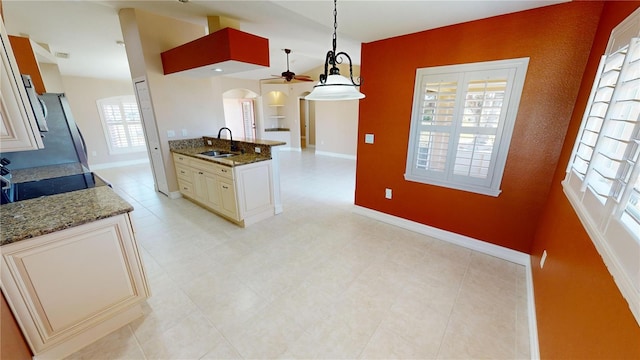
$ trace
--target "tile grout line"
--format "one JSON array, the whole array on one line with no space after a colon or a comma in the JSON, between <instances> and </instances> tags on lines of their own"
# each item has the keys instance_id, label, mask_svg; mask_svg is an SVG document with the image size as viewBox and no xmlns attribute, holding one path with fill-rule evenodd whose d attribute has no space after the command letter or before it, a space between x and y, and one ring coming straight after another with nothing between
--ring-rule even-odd
<instances>
[{"instance_id":1,"label":"tile grout line","mask_svg":"<svg viewBox=\"0 0 640 360\"><path fill-rule=\"evenodd\" d=\"M451 318L459 298L464 284L467 278L468 273L471 266L471 252L468 261L466 265L464 274L461 281L450 311L447 319L447 325L446 325L442 335L436 356L436 358L440 358L441 353L444 340L446 337L447 331L451 323Z\"/></svg>"}]
</instances>

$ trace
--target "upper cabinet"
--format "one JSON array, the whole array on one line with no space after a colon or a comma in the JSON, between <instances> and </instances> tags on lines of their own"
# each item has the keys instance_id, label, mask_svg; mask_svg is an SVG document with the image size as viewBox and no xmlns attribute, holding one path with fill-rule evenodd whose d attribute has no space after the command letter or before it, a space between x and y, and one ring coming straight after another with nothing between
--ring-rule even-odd
<instances>
[{"instance_id":1,"label":"upper cabinet","mask_svg":"<svg viewBox=\"0 0 640 360\"><path fill-rule=\"evenodd\" d=\"M44 147L33 111L29 102L9 39L4 26L4 22L0 20L0 38L2 45L0 52L1 61L0 72L0 152L22 151L39 149Z\"/></svg>"}]
</instances>

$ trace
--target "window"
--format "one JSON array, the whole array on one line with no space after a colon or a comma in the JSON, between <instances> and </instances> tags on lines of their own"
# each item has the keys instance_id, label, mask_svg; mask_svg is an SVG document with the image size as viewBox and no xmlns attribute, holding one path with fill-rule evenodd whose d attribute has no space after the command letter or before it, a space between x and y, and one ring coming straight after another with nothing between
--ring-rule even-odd
<instances>
[{"instance_id":1,"label":"window","mask_svg":"<svg viewBox=\"0 0 640 360\"><path fill-rule=\"evenodd\" d=\"M107 98L98 100L97 104L104 130L110 154L117 154L144 151L146 150L144 134L137 104L133 95L129 96L120 96Z\"/></svg>"},{"instance_id":2,"label":"window","mask_svg":"<svg viewBox=\"0 0 640 360\"><path fill-rule=\"evenodd\" d=\"M610 39L607 53L602 58L563 183L564 191L616 282L621 292L628 302L636 319L640 324L640 166L639 162L640 150L640 37L640 9L614 29Z\"/></svg>"},{"instance_id":3,"label":"window","mask_svg":"<svg viewBox=\"0 0 640 360\"><path fill-rule=\"evenodd\" d=\"M405 176L406 180L419 182L495 196L499 195L502 176L528 64L527 58L417 69L410 135Z\"/></svg>"}]
</instances>

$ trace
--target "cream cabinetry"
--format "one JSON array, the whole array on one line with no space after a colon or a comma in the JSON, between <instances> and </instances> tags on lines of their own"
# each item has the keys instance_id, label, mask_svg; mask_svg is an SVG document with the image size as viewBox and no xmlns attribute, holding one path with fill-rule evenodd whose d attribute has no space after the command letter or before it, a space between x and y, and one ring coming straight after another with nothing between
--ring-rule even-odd
<instances>
[{"instance_id":1,"label":"cream cabinetry","mask_svg":"<svg viewBox=\"0 0 640 360\"><path fill-rule=\"evenodd\" d=\"M3 48L0 51L1 62L0 67L0 152L4 152L34 150L44 147L33 112L26 93L9 39L2 20L0 23L0 39Z\"/></svg>"},{"instance_id":2,"label":"cream cabinetry","mask_svg":"<svg viewBox=\"0 0 640 360\"><path fill-rule=\"evenodd\" d=\"M274 215L274 204L272 174L272 165L270 160L237 166L232 168L181 154L174 154L174 162L181 194L186 197L242 226L246 226Z\"/></svg>"},{"instance_id":3,"label":"cream cabinetry","mask_svg":"<svg viewBox=\"0 0 640 360\"><path fill-rule=\"evenodd\" d=\"M123 214L98 221L2 246L1 269L2 288L34 354L34 358L63 358L142 315L140 303L150 295L140 254L136 243L128 214Z\"/></svg>"}]
</instances>

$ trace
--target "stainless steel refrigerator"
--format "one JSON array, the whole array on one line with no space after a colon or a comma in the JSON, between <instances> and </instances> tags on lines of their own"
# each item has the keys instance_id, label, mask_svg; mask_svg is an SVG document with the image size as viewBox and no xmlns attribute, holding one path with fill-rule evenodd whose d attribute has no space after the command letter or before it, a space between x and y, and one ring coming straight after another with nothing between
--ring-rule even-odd
<instances>
[{"instance_id":1,"label":"stainless steel refrigerator","mask_svg":"<svg viewBox=\"0 0 640 360\"><path fill-rule=\"evenodd\" d=\"M89 172L86 147L79 129L71 113L68 101L64 94L46 93L37 96L43 102L46 107L46 121L48 128L48 132L42 132L44 147L43 149L29 151L1 153L1 157L9 160L11 170L75 163L82 165Z\"/></svg>"}]
</instances>

